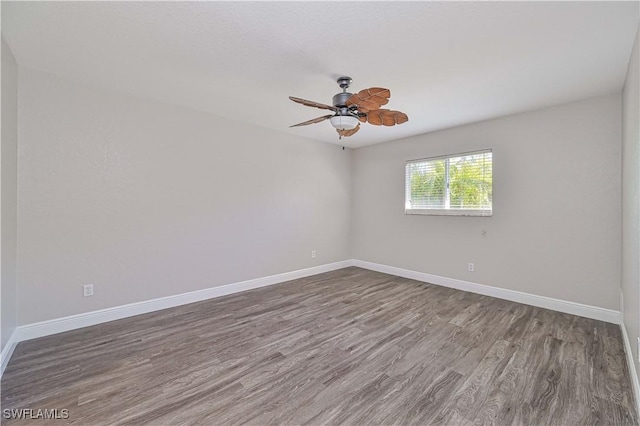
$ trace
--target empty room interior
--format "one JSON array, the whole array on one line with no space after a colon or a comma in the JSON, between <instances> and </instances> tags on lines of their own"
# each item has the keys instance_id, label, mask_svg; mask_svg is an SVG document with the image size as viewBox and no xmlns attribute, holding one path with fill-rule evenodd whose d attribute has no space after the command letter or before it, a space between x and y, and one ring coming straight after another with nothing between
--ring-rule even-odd
<instances>
[{"instance_id":1,"label":"empty room interior","mask_svg":"<svg viewBox=\"0 0 640 426\"><path fill-rule=\"evenodd\" d=\"M385 425L639 425L640 390L640 3L636 1L516 2L63 2L1 1L1 164L0 421L4 424L146 425L306 424Z\"/></svg>"}]
</instances>

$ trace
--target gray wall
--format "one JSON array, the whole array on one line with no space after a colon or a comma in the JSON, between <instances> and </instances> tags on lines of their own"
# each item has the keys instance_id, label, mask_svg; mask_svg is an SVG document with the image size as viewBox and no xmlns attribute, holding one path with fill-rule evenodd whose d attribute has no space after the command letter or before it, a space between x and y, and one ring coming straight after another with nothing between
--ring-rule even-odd
<instances>
[{"instance_id":1,"label":"gray wall","mask_svg":"<svg viewBox=\"0 0 640 426\"><path fill-rule=\"evenodd\" d=\"M640 89L640 56L639 52L640 38L640 32L636 37L623 92L622 173L622 289L624 297L623 313L625 326L630 340L634 360L638 360L636 339L640 334L640 197L639 193L640 177L640 105L639 95Z\"/></svg>"},{"instance_id":2,"label":"gray wall","mask_svg":"<svg viewBox=\"0 0 640 426\"><path fill-rule=\"evenodd\" d=\"M1 43L1 65L2 69L1 88L1 170L1 223L0 238L1 242L0 255L1 260L0 317L1 326L0 333L1 348L3 349L16 326L17 305L16 290L17 215L17 150L18 128L17 96L18 88L18 71L16 62L3 37Z\"/></svg>"},{"instance_id":3,"label":"gray wall","mask_svg":"<svg viewBox=\"0 0 640 426\"><path fill-rule=\"evenodd\" d=\"M353 152L353 197L352 208L353 258L544 296L611 309L619 309L620 258L620 222L621 100L620 93L584 101L506 117L358 149ZM494 201L492 218L404 215L404 168L406 160L471 151L492 147L494 162ZM475 272L467 272L468 262L475 262Z\"/></svg>"},{"instance_id":4,"label":"gray wall","mask_svg":"<svg viewBox=\"0 0 640 426\"><path fill-rule=\"evenodd\" d=\"M348 259L350 150L228 120L200 112L81 85L21 67L19 100L20 112L18 282L19 325L231 283ZM95 296L83 298L82 284L94 283ZM311 259L311 250L317 250L317 259Z\"/></svg>"}]
</instances>

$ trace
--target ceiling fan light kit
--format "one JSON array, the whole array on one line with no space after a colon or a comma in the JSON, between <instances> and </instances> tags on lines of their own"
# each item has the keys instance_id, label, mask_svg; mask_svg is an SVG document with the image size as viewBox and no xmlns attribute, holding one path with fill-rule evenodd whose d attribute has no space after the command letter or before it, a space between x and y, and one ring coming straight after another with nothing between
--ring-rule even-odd
<instances>
[{"instance_id":1,"label":"ceiling fan light kit","mask_svg":"<svg viewBox=\"0 0 640 426\"><path fill-rule=\"evenodd\" d=\"M332 111L334 115L330 114L290 126L295 127L317 123L329 119L333 127L337 130L340 139L344 136L351 136L359 130L361 122L368 122L373 125L394 126L408 121L408 116L399 111L380 109L381 105L386 105L390 97L390 89L374 87L362 90L356 94L348 93L347 89L353 80L347 76L338 78L337 82L343 91L335 95L332 100L333 106L294 97L288 97L293 101L304 105Z\"/></svg>"},{"instance_id":2,"label":"ceiling fan light kit","mask_svg":"<svg viewBox=\"0 0 640 426\"><path fill-rule=\"evenodd\" d=\"M330 117L330 121L333 127L339 130L350 130L355 128L359 124L359 120L357 117L350 115L338 115Z\"/></svg>"}]
</instances>

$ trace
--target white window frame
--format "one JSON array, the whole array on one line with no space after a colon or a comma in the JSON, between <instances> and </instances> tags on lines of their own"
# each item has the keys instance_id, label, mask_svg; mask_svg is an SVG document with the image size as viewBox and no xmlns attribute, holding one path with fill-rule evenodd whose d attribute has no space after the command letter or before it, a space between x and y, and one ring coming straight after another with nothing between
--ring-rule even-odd
<instances>
[{"instance_id":1,"label":"white window frame","mask_svg":"<svg viewBox=\"0 0 640 426\"><path fill-rule=\"evenodd\" d=\"M490 208L486 209L450 209L449 172L449 160L454 158L473 155L490 153L493 161L493 154L492 149L483 149L483 150L460 153L419 159L406 161L405 168L405 215L430 215L453 216L471 216L490 217L493 213L493 200ZM445 160L445 208L411 208L410 201L411 182L408 172L408 168L410 164L428 162L436 160Z\"/></svg>"}]
</instances>

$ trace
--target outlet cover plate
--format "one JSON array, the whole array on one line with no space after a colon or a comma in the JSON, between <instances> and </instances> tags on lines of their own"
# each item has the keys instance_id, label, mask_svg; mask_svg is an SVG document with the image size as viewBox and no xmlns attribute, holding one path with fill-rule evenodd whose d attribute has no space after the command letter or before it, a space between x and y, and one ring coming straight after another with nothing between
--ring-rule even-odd
<instances>
[{"instance_id":1,"label":"outlet cover plate","mask_svg":"<svg viewBox=\"0 0 640 426\"><path fill-rule=\"evenodd\" d=\"M94 292L93 284L87 284L83 286L83 293L84 297L88 297L93 296Z\"/></svg>"}]
</instances>

